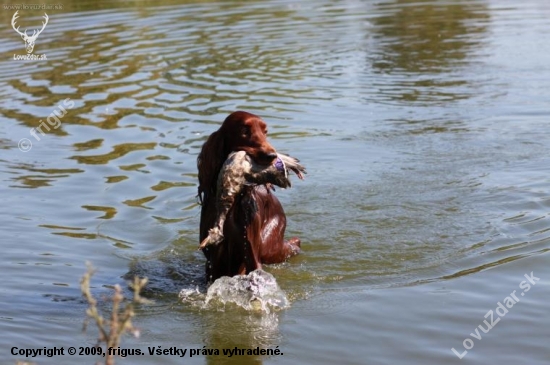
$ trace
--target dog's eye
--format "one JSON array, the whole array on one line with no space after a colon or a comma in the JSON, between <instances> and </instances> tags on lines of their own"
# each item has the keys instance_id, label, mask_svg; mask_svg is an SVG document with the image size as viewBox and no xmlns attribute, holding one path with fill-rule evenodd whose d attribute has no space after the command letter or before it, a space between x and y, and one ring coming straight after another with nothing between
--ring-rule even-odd
<instances>
[{"instance_id":1,"label":"dog's eye","mask_svg":"<svg viewBox=\"0 0 550 365\"><path fill-rule=\"evenodd\" d=\"M266 135L268 134L268 130L266 128L264 131L265 136Z\"/></svg>"},{"instance_id":2,"label":"dog's eye","mask_svg":"<svg viewBox=\"0 0 550 365\"><path fill-rule=\"evenodd\" d=\"M241 134L245 137L251 136L250 135L250 129L247 127L243 127L241 130Z\"/></svg>"}]
</instances>

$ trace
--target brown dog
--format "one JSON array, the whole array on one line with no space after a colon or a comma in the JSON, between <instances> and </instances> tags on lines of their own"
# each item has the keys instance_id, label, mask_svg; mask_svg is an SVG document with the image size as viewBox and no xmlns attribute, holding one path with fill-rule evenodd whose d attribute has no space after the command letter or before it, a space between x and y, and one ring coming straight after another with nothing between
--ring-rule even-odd
<instances>
[{"instance_id":1,"label":"brown dog","mask_svg":"<svg viewBox=\"0 0 550 365\"><path fill-rule=\"evenodd\" d=\"M300 252L300 241L297 237L285 242L286 217L282 206L269 187L264 184L254 186L245 186L229 211L223 229L224 240L218 244L205 247L203 251L207 259L206 268L207 281L211 282L222 276L232 276L238 274L245 274L260 268L262 264L278 263ZM229 115L218 130L211 134L203 146L197 160L199 184L198 191L199 198L202 204L200 226L200 239L201 243L208 235L208 230L214 226L217 218L216 202L218 174L229 154L236 151L245 151L257 164L270 165L277 157L276 151L266 139L267 125L258 116L242 111L238 111Z\"/></svg>"}]
</instances>

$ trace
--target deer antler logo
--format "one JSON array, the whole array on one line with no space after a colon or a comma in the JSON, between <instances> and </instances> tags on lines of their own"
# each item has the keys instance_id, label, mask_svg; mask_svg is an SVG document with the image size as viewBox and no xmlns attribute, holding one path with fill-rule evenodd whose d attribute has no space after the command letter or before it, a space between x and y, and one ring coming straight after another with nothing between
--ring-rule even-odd
<instances>
[{"instance_id":1,"label":"deer antler logo","mask_svg":"<svg viewBox=\"0 0 550 365\"><path fill-rule=\"evenodd\" d=\"M16 11L12 18L11 24L13 28L22 38L25 42L26 46L26 50L29 54L33 52L34 45L37 38L45 28L47 24L49 19L46 13L43 17L46 21L41 24L43 24L42 29L38 30L33 30L33 35L28 37L26 28L24 33L19 31L19 27L16 28L16 20L18 17L18 11Z\"/></svg>"}]
</instances>

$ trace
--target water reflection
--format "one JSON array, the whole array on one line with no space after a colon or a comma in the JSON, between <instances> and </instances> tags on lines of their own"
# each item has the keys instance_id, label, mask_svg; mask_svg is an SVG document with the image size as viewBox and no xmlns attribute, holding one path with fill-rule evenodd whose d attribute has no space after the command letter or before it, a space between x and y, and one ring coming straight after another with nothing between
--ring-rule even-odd
<instances>
[{"instance_id":1,"label":"water reflection","mask_svg":"<svg viewBox=\"0 0 550 365\"><path fill-rule=\"evenodd\" d=\"M467 90L470 82L462 73L463 68L475 65L476 53L483 47L488 29L489 13L486 3L481 1L452 3L444 2L432 2L412 0L396 0L398 1L378 3L377 10L381 15L372 19L372 29L375 52L369 53L368 60L374 72L392 78L378 85L386 96L390 99L403 102L438 103L468 98L472 94Z\"/></svg>"},{"instance_id":2,"label":"water reflection","mask_svg":"<svg viewBox=\"0 0 550 365\"><path fill-rule=\"evenodd\" d=\"M216 349L231 349L250 349L254 350L258 347L261 349L273 349L278 348L281 335L279 329L279 313L237 313L230 311L210 313L202 316L203 326L202 330L206 336L205 343L207 348ZM207 358L207 364L233 364L237 362L241 364L261 365L265 356L236 356L231 358L226 356L212 356Z\"/></svg>"}]
</instances>

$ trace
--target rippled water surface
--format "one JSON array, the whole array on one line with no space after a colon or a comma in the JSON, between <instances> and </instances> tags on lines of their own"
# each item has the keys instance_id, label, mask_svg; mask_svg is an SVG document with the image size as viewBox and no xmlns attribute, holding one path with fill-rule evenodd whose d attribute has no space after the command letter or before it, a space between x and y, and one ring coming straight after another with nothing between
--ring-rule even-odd
<instances>
[{"instance_id":1,"label":"rippled water surface","mask_svg":"<svg viewBox=\"0 0 550 365\"><path fill-rule=\"evenodd\" d=\"M122 364L240 363L344 364L549 364L547 303L550 299L550 127L550 5L545 1L472 0L468 1L280 1L174 2L161 0L116 2L65 1L61 10L48 9L49 23L36 42L34 54L47 54L47 61L15 61L13 54L26 54L23 41L10 26L13 10L5 3L0 14L0 195L1 207L0 362L11 364L24 358L10 355L10 349L94 345L96 332L80 332L86 306L78 287L87 259L97 268L92 287L102 309L109 309L104 295L136 274L150 279L145 294L155 303L139 307L135 323L142 330L140 339L124 338L121 347L147 350L147 346L189 348L279 348L283 356L193 356L135 356L117 360ZM307 179L277 193L288 215L287 236L301 236L303 253L285 263L264 268L276 278L287 304L282 310L266 312L229 305L205 307L192 302L204 300L203 257L197 250L199 216L196 157L207 136L235 109L259 114L270 126L270 140L278 150L298 157L308 167ZM488 333L474 330L514 289L519 300ZM99 358L66 356L32 358L37 364L93 364ZM21 28L38 28L43 10L19 10ZM532 271L539 280L526 292L520 285ZM179 292L199 293L182 301Z\"/></svg>"}]
</instances>

